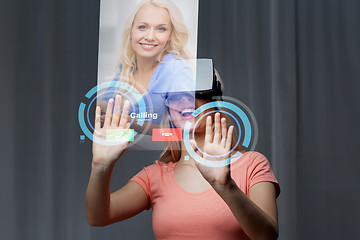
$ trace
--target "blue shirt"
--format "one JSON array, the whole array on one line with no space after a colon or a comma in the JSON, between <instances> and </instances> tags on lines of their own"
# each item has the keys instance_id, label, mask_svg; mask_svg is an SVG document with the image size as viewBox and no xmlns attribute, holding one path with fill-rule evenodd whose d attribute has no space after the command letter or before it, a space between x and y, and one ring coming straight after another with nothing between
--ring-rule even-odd
<instances>
[{"instance_id":1,"label":"blue shirt","mask_svg":"<svg viewBox=\"0 0 360 240\"><path fill-rule=\"evenodd\" d=\"M193 70L183 58L174 56L176 55L169 53L159 64L152 75L149 83L147 91L143 96L147 110L146 109L147 114L154 116L154 112L157 116L156 119L148 118L147 121L156 124L160 124L165 112L165 99L168 93L175 92L193 92L195 88L195 76ZM114 92L107 92L100 99L100 101L107 101L114 96ZM135 102L133 108L130 108L130 113L133 111L138 113L138 107ZM119 81L120 74L117 74L112 81Z\"/></svg>"}]
</instances>

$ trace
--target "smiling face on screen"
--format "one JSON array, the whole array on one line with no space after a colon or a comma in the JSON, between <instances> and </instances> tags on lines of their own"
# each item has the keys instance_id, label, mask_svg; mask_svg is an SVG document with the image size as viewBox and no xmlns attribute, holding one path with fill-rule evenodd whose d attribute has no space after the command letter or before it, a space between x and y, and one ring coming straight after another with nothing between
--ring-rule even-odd
<instances>
[{"instance_id":1,"label":"smiling face on screen","mask_svg":"<svg viewBox=\"0 0 360 240\"><path fill-rule=\"evenodd\" d=\"M171 120L177 128L184 128L187 121L188 121L194 125L195 121L205 113L201 113L195 118L192 114L196 108L210 101L207 100L199 99L194 99L194 93L175 93L177 94L172 94L167 98L166 103L167 107L169 108L169 112ZM200 121L197 126L196 131L200 131L204 130L205 124L203 117L203 121Z\"/></svg>"},{"instance_id":2,"label":"smiling face on screen","mask_svg":"<svg viewBox=\"0 0 360 240\"><path fill-rule=\"evenodd\" d=\"M150 5L143 5L139 10L136 15L132 26L131 33L131 43L132 47L136 54L137 58L153 59L156 60L160 53L165 49L166 45L170 39L172 29L171 22L169 14L167 10L163 8Z\"/></svg>"}]
</instances>

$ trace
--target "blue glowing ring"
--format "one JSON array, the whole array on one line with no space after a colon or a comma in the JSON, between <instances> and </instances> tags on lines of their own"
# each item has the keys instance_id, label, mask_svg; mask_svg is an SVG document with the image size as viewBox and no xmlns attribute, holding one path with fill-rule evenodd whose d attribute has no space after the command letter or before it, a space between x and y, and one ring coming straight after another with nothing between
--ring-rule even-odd
<instances>
[{"instance_id":1,"label":"blue glowing ring","mask_svg":"<svg viewBox=\"0 0 360 240\"><path fill-rule=\"evenodd\" d=\"M248 147L250 143L251 139L251 125L249 120L247 116L242 109L231 103L220 101L212 102L203 105L196 109L192 114L192 116L196 117L202 112L210 108L221 107L229 109L234 112L239 116L242 121L244 125L244 137L243 146ZM243 156L241 152L237 151L233 156L223 160L217 161L210 161L203 158L196 154L190 143L189 133L192 124L188 121L186 121L184 129L184 144L186 149L192 158L196 161L204 165L211 167L220 167L228 165L232 162L232 159L236 159L241 156ZM192 130L195 131L195 129Z\"/></svg>"},{"instance_id":2,"label":"blue glowing ring","mask_svg":"<svg viewBox=\"0 0 360 240\"><path fill-rule=\"evenodd\" d=\"M100 134L103 135L103 134L98 132L98 131L95 130L90 121L89 116L89 111L92 104L98 97L106 93L112 92L115 93L115 92L125 96L130 102L132 107L133 111L135 111L134 103L132 101L125 93L122 93L118 91L112 90L108 90L110 91L106 91L98 95L90 102L88 107L87 110L87 120L90 127L93 131L95 131ZM132 119L128 128L125 129L131 128L130 127L134 121L134 119ZM108 135L111 136L113 135Z\"/></svg>"},{"instance_id":3,"label":"blue glowing ring","mask_svg":"<svg viewBox=\"0 0 360 240\"><path fill-rule=\"evenodd\" d=\"M201 119L207 115L212 113L215 112L220 112L225 113L229 115L236 121L239 131L239 136L237 142L232 149L228 152L221 155L213 155L207 154L204 152L197 146L196 141L194 141L196 148L204 155L211 157L221 157L226 155L232 152L238 145L240 141L241 135L241 128L239 123L237 119L230 113L225 111L219 110L213 110L215 111L211 111L205 114L198 119L194 125L194 129L195 129L198 123ZM195 138L195 131L192 131L192 136L194 140Z\"/></svg>"},{"instance_id":4,"label":"blue glowing ring","mask_svg":"<svg viewBox=\"0 0 360 240\"><path fill-rule=\"evenodd\" d=\"M99 90L110 88L116 88L131 92L137 103L139 107L139 113L146 113L146 106L142 95L135 88L128 84L124 82L116 81L108 81L100 84L96 86L91 89L86 93L85 97L89 99ZM108 142L94 135L88 128L85 122L85 111L86 103L81 102L79 107L78 114L78 119L80 127L84 134L91 140L106 145L113 145L117 143ZM142 126L144 123L145 119L137 119L137 125ZM138 133L134 130L134 136ZM145 131L150 127L146 127L148 128L143 131ZM131 142L134 144L136 141Z\"/></svg>"}]
</instances>

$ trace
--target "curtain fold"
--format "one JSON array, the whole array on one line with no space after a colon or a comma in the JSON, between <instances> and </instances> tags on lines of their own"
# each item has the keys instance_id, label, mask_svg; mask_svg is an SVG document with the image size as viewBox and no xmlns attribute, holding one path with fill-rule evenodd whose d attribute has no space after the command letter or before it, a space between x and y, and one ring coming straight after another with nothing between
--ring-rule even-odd
<instances>
[{"instance_id":1,"label":"curtain fold","mask_svg":"<svg viewBox=\"0 0 360 240\"><path fill-rule=\"evenodd\" d=\"M198 57L212 58L224 81L226 95L242 101L254 112L259 128L259 138L256 150L267 156L283 191L278 199L280 239L360 239L360 231L357 227L360 217L357 206L360 199L360 163L357 151L360 128L360 28L360 2L335 0L237 1L200 0ZM2 194L1 198L0 239L37 239L153 239L151 223L151 212L147 211L132 219L104 228L94 228L87 225L84 208L84 198L91 165L91 142L80 143L81 130L77 122L77 111L84 94L96 84L97 67L99 0L61 1L29 1L15 0L0 9L1 85L1 124L2 128L0 182ZM133 152L127 151L122 159L136 159L136 161L119 161L114 171L111 190L118 189L143 167L150 164L159 156L159 152Z\"/></svg>"},{"instance_id":2,"label":"curtain fold","mask_svg":"<svg viewBox=\"0 0 360 240\"><path fill-rule=\"evenodd\" d=\"M296 185L297 187L298 137L297 129L298 123L298 91L297 60L296 5L296 1L230 1L231 3L225 4L218 1L200 1L198 57L213 57L215 65L222 76L225 87L225 94L242 101L253 111L259 127L259 138L256 150L261 152L267 156L272 166L281 187L282 192L278 200L279 215L280 239L296 239L297 199ZM201 26L213 26L207 28Z\"/></svg>"}]
</instances>

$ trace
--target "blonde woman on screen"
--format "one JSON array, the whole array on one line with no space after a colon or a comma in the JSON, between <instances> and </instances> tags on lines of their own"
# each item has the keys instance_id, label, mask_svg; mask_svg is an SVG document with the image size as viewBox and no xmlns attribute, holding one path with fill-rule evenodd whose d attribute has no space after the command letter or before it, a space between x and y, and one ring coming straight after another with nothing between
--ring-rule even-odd
<instances>
[{"instance_id":1,"label":"blonde woman on screen","mask_svg":"<svg viewBox=\"0 0 360 240\"><path fill-rule=\"evenodd\" d=\"M122 52L118 66L118 73L113 80L125 82L135 87L140 94L145 94L144 99L151 99L145 104L151 104L151 107L158 116L157 120L152 120L152 123L160 124L164 111L164 94L170 90L183 87L185 85L194 84L195 80L193 70L187 62L190 56L186 47L189 36L188 30L183 22L183 18L181 12L171 0L146 0L140 3L128 20L123 34L122 47ZM115 96L112 92L104 95L100 100L101 109L105 112L107 101ZM162 96L159 92L163 92Z\"/></svg>"},{"instance_id":2,"label":"blonde woman on screen","mask_svg":"<svg viewBox=\"0 0 360 240\"><path fill-rule=\"evenodd\" d=\"M179 58L188 59L189 55L186 47L188 40L188 31L183 21L182 15L180 11L172 1L168 0L146 0L139 5L133 15L129 19L123 34L122 45L123 50L119 65L119 69L121 69L120 80L134 82L146 89L149 83L150 77L162 60L169 54Z\"/></svg>"}]
</instances>

